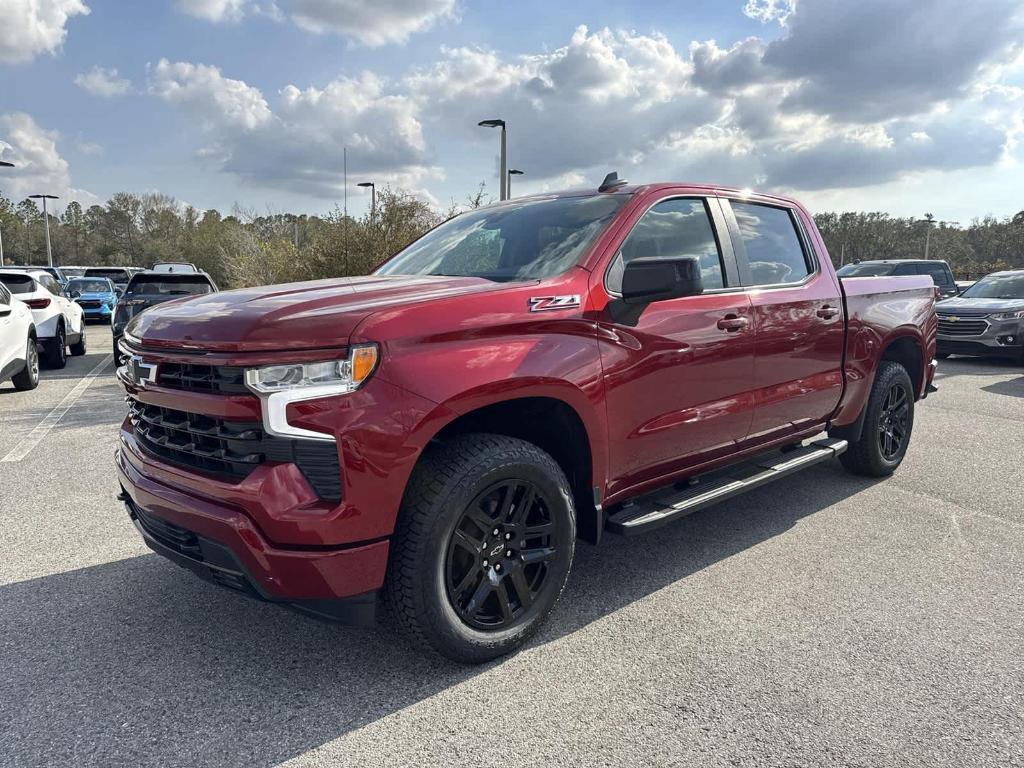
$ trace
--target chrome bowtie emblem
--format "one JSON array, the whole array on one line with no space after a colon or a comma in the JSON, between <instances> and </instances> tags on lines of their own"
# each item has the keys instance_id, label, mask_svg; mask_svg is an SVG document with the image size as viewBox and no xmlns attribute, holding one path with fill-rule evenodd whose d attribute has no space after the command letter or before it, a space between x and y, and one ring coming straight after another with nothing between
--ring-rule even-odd
<instances>
[{"instance_id":1,"label":"chrome bowtie emblem","mask_svg":"<svg viewBox=\"0 0 1024 768\"><path fill-rule=\"evenodd\" d=\"M959 317L955 316L948 316L946 319L950 322L957 322L959 321Z\"/></svg>"}]
</instances>

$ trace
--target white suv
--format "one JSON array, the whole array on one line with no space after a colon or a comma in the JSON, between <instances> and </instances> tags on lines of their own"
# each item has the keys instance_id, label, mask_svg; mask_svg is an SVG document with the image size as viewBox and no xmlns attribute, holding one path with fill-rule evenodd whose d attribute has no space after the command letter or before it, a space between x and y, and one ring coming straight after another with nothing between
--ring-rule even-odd
<instances>
[{"instance_id":1,"label":"white suv","mask_svg":"<svg viewBox=\"0 0 1024 768\"><path fill-rule=\"evenodd\" d=\"M0 281L14 297L25 303L31 311L38 341L43 348L44 362L48 367L63 368L66 364L68 348L73 356L86 355L86 341L82 308L76 303L67 298L58 282L46 272L41 270L4 268L0 270Z\"/></svg>"},{"instance_id":2,"label":"white suv","mask_svg":"<svg viewBox=\"0 0 1024 768\"><path fill-rule=\"evenodd\" d=\"M31 310L22 302L15 300L7 287L0 282L0 384L10 378L18 390L31 390L37 386L39 379L39 361L35 331Z\"/></svg>"}]
</instances>

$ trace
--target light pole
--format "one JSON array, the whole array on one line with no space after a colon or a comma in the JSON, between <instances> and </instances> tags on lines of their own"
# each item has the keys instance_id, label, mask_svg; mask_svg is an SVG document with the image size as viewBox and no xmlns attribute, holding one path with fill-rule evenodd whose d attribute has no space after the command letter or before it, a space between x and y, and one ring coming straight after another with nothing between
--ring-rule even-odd
<instances>
[{"instance_id":1,"label":"light pole","mask_svg":"<svg viewBox=\"0 0 1024 768\"><path fill-rule=\"evenodd\" d=\"M506 184L506 188L507 198L510 199L511 197L511 177L514 175L524 175L523 171L516 169L510 169L507 171Z\"/></svg>"},{"instance_id":2,"label":"light pole","mask_svg":"<svg viewBox=\"0 0 1024 768\"><path fill-rule=\"evenodd\" d=\"M2 233L2 227L0 227L0 267L4 266L3 244ZM14 164L6 161L0 161L0 167L14 167Z\"/></svg>"},{"instance_id":3,"label":"light pole","mask_svg":"<svg viewBox=\"0 0 1024 768\"><path fill-rule=\"evenodd\" d=\"M47 205L46 201L49 199L60 199L56 196L45 194L29 195L29 199L42 199L43 203L44 223L45 227L48 262L48 267L53 267L53 263L48 218Z\"/></svg>"},{"instance_id":4,"label":"light pole","mask_svg":"<svg viewBox=\"0 0 1024 768\"><path fill-rule=\"evenodd\" d=\"M371 194L370 226L372 226L375 220L375 211L376 207L375 202L375 184L372 182L362 182L357 184L357 187L370 188Z\"/></svg>"},{"instance_id":5,"label":"light pole","mask_svg":"<svg viewBox=\"0 0 1024 768\"><path fill-rule=\"evenodd\" d=\"M499 173L500 185L499 198L501 201L508 199L507 184L508 180L507 173L507 133L505 121L500 119L491 119L481 121L477 124L482 127L501 127L500 144L500 166Z\"/></svg>"}]
</instances>

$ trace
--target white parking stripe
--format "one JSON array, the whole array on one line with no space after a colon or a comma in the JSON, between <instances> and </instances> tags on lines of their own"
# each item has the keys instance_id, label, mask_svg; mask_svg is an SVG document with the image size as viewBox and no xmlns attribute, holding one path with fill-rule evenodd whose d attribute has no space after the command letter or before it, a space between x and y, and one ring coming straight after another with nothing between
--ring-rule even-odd
<instances>
[{"instance_id":1,"label":"white parking stripe","mask_svg":"<svg viewBox=\"0 0 1024 768\"><path fill-rule=\"evenodd\" d=\"M44 419L3 458L0 462L15 462L19 461L29 454L38 443L42 441L48 433L81 396L92 382L113 359L113 354L108 354L77 384Z\"/></svg>"}]
</instances>

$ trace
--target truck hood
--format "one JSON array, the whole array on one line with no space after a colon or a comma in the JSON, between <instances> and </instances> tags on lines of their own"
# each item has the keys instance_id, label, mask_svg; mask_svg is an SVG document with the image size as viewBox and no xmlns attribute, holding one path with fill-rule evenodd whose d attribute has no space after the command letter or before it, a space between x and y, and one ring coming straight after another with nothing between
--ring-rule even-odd
<instances>
[{"instance_id":1,"label":"truck hood","mask_svg":"<svg viewBox=\"0 0 1024 768\"><path fill-rule=\"evenodd\" d=\"M375 312L468 294L500 290L504 285L479 278L434 276L365 276L276 285L221 292L169 302L149 309L132 320L125 330L146 346L187 348L232 352L316 349L346 345L352 332L363 319Z\"/></svg>"},{"instance_id":2,"label":"truck hood","mask_svg":"<svg viewBox=\"0 0 1024 768\"><path fill-rule=\"evenodd\" d=\"M1024 299L968 298L957 297L936 303L936 311L940 313L947 313L980 316L995 313L1006 312L1024 309Z\"/></svg>"}]
</instances>

